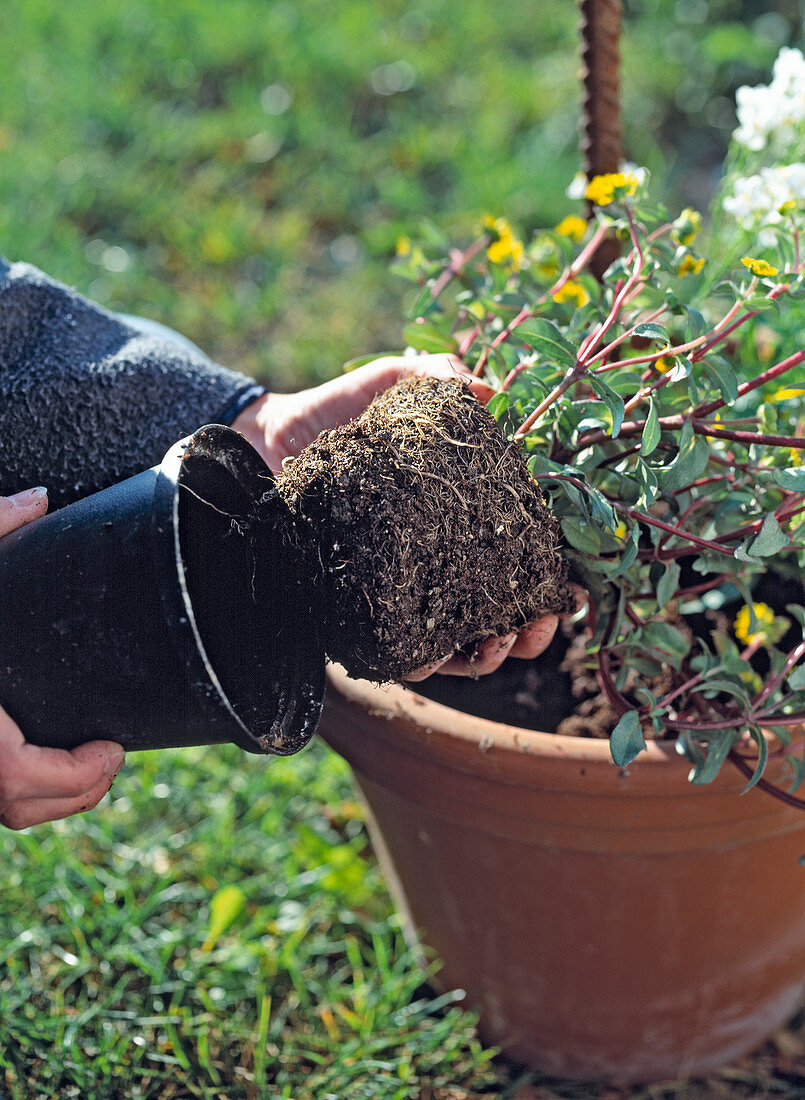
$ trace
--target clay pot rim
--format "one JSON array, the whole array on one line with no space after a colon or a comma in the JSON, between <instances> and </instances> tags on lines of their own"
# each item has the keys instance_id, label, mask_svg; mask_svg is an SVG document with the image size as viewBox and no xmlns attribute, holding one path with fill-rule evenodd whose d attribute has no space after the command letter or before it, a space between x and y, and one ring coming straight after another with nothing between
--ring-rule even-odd
<instances>
[{"instance_id":1,"label":"clay pot rim","mask_svg":"<svg viewBox=\"0 0 805 1100\"><path fill-rule=\"evenodd\" d=\"M350 701L365 707L371 712L379 713L386 709L396 717L408 718L415 726L406 732L413 740L432 741L431 732L447 733L453 740L466 743L475 753L483 743L522 759L524 743L542 755L567 757L575 760L614 766L610 755L608 739L588 738L538 731L476 716L418 694L414 687L395 683L379 686L367 681L350 678L342 666L330 663L327 671L328 679L338 691ZM640 760L652 765L665 765L679 759L673 741L650 741ZM461 728L457 728L451 715L462 715ZM418 736L413 730L417 727L423 727Z\"/></svg>"},{"instance_id":2,"label":"clay pot rim","mask_svg":"<svg viewBox=\"0 0 805 1100\"><path fill-rule=\"evenodd\" d=\"M737 768L723 767L714 780L704 785L691 785L688 779L691 765L676 749L675 741L648 741L647 747L628 768L619 768L611 758L609 740L562 735L527 729L472 715L417 694L413 688L395 684L379 686L367 681L351 679L340 665L328 664L329 695L338 710L349 709L389 720L362 733L384 744L384 751L414 756L431 763L507 785L560 790L565 784L587 790L594 775L605 789L658 794L671 788L699 797L729 794L733 799L746 787L747 779ZM327 722L323 738L357 767L365 752L360 746L351 744ZM779 782L784 765L782 758L769 762L768 777Z\"/></svg>"}]
</instances>

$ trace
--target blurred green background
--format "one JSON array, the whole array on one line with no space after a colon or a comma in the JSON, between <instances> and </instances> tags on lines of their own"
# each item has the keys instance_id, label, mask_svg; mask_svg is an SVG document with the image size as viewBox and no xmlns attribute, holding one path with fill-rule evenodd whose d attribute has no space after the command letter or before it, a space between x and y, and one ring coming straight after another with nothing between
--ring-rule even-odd
<instances>
[{"instance_id":1,"label":"blurred green background","mask_svg":"<svg viewBox=\"0 0 805 1100\"><path fill-rule=\"evenodd\" d=\"M0 29L0 253L29 260L111 308L153 316L189 335L214 357L286 390L332 375L352 355L399 347L405 285L387 273L396 240L426 217L464 238L482 213L504 214L525 231L556 220L572 207L562 192L578 166L578 14L573 0L304 0L68 0L3 0ZM625 132L629 157L653 169L656 194L672 203L707 203L734 119L732 93L738 84L766 79L778 48L801 39L800 0L627 0L623 51Z\"/></svg>"}]
</instances>

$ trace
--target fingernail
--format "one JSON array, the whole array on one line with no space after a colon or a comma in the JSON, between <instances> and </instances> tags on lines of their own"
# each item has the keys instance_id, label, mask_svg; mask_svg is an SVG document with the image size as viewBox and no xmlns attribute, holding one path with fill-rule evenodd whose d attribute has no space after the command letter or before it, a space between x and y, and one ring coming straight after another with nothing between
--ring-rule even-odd
<instances>
[{"instance_id":1,"label":"fingernail","mask_svg":"<svg viewBox=\"0 0 805 1100\"><path fill-rule=\"evenodd\" d=\"M47 494L47 487L39 486L13 494L10 499L16 507L26 508L31 506L43 499Z\"/></svg>"},{"instance_id":2,"label":"fingernail","mask_svg":"<svg viewBox=\"0 0 805 1100\"><path fill-rule=\"evenodd\" d=\"M103 774L114 777L118 774L122 767L125 759L125 752L121 750L119 753L112 756L107 760L103 770Z\"/></svg>"}]
</instances>

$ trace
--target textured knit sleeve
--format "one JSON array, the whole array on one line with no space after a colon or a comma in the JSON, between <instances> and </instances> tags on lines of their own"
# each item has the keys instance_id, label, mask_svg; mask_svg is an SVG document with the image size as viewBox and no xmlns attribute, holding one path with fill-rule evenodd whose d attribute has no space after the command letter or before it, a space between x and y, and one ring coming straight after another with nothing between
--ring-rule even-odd
<instances>
[{"instance_id":1,"label":"textured knit sleeve","mask_svg":"<svg viewBox=\"0 0 805 1100\"><path fill-rule=\"evenodd\" d=\"M231 423L239 411L263 391L254 381L159 336L141 334L105 310L26 264L0 260L0 495L8 495L37 484L48 486L51 510L99 490L160 462L168 447L206 422Z\"/></svg>"}]
</instances>

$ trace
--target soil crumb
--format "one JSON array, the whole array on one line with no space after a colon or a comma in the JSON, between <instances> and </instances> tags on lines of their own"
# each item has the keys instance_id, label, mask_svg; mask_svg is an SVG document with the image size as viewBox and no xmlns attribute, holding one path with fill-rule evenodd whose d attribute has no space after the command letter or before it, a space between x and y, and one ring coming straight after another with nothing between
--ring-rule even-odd
<instances>
[{"instance_id":1,"label":"soil crumb","mask_svg":"<svg viewBox=\"0 0 805 1100\"><path fill-rule=\"evenodd\" d=\"M547 612L572 610L575 602L567 584L567 567L560 554L560 530L516 445L506 440L491 417L462 382L411 377L378 396L360 417L341 427L322 433L299 457L287 463L276 484L291 513L290 537L323 595L325 651L352 674L381 682L401 679L411 671L460 649L470 653L482 639L514 631Z\"/></svg>"}]
</instances>

